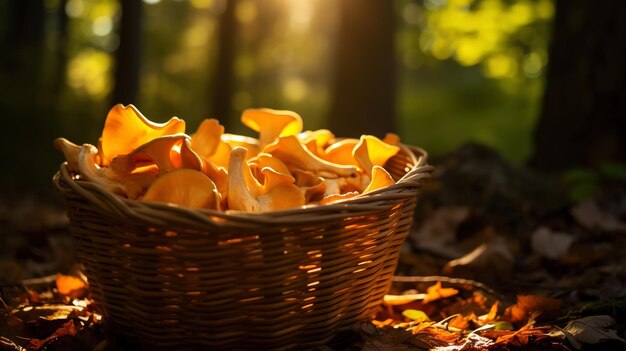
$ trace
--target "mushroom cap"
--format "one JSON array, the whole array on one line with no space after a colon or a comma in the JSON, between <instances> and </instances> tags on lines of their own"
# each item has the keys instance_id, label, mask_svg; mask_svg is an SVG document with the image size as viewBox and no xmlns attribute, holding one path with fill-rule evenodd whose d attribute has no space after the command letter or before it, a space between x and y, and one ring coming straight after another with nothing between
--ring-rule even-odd
<instances>
[{"instance_id":1,"label":"mushroom cap","mask_svg":"<svg viewBox=\"0 0 626 351\"><path fill-rule=\"evenodd\" d=\"M321 200L324 196L327 188L327 185L323 178L316 175L313 172L296 169L291 172L295 180L295 185L299 187L304 193L306 203L313 202Z\"/></svg>"},{"instance_id":2,"label":"mushroom cap","mask_svg":"<svg viewBox=\"0 0 626 351\"><path fill-rule=\"evenodd\" d=\"M263 188L263 195L259 197L260 210L265 211L278 210L302 206L305 204L305 195L294 183L295 181L293 177L285 174L279 173L270 168L264 168L262 171L265 181Z\"/></svg>"},{"instance_id":3,"label":"mushroom cap","mask_svg":"<svg viewBox=\"0 0 626 351\"><path fill-rule=\"evenodd\" d=\"M371 180L368 186L362 193L365 194L379 189L391 185L395 183L395 182L389 173L383 168L379 166L374 166L372 170L371 176Z\"/></svg>"},{"instance_id":4,"label":"mushroom cap","mask_svg":"<svg viewBox=\"0 0 626 351\"><path fill-rule=\"evenodd\" d=\"M270 154L265 153L261 153L256 156L249 159L248 162L252 168L252 172L259 181L263 181L264 177L262 170L265 168L270 168L279 173L290 175L290 171L286 165L278 158L274 157Z\"/></svg>"},{"instance_id":5,"label":"mushroom cap","mask_svg":"<svg viewBox=\"0 0 626 351\"><path fill-rule=\"evenodd\" d=\"M215 184L210 178L203 173L199 171L191 169L178 169L162 175L153 182L146 192L142 199L145 201L164 202L192 208L220 209L220 196Z\"/></svg>"},{"instance_id":6,"label":"mushroom cap","mask_svg":"<svg viewBox=\"0 0 626 351\"><path fill-rule=\"evenodd\" d=\"M255 178L247 161L247 150L240 147L235 147L231 153L228 171L229 175L228 180L228 205L230 210L239 210L251 212L263 212L305 205L304 204L304 194L294 183L295 179L288 174L280 173L269 167L265 167L260 171L263 175L263 183L261 183Z\"/></svg>"},{"instance_id":7,"label":"mushroom cap","mask_svg":"<svg viewBox=\"0 0 626 351\"><path fill-rule=\"evenodd\" d=\"M147 166L153 164L157 166L160 172L166 172L181 168L183 161L178 150L181 150L183 142L190 137L185 134L175 134L155 138L138 147L128 154L121 154L113 158L110 165L111 169L119 173L129 173L138 167ZM186 166L191 166L199 170L197 162L190 162L192 156L186 151L185 158Z\"/></svg>"},{"instance_id":8,"label":"mushroom cap","mask_svg":"<svg viewBox=\"0 0 626 351\"><path fill-rule=\"evenodd\" d=\"M267 146L264 151L282 160L288 167L316 172L324 171L333 173L342 176L351 176L357 173L357 168L353 166L336 164L329 162L318 157L313 154L305 147L298 140L295 136L281 137L273 143Z\"/></svg>"},{"instance_id":9,"label":"mushroom cap","mask_svg":"<svg viewBox=\"0 0 626 351\"><path fill-rule=\"evenodd\" d=\"M388 144L397 146L400 142L400 138L397 134L393 133L386 133L386 134L382 141Z\"/></svg>"},{"instance_id":10,"label":"mushroom cap","mask_svg":"<svg viewBox=\"0 0 626 351\"><path fill-rule=\"evenodd\" d=\"M121 104L116 104L109 112L106 119L102 135L100 139L100 146L101 164L106 167L111 163L112 159L118 155L128 154L140 146L156 138L173 134L184 133L185 129L185 122L173 116L168 122L160 124L152 122L145 117L132 105L124 106Z\"/></svg>"},{"instance_id":11,"label":"mushroom cap","mask_svg":"<svg viewBox=\"0 0 626 351\"><path fill-rule=\"evenodd\" d=\"M234 134L224 133L221 138L222 140L232 148L237 147L242 147L248 150L247 157L251 158L255 156L260 153L259 142L257 139L250 137L239 135Z\"/></svg>"},{"instance_id":12,"label":"mushroom cap","mask_svg":"<svg viewBox=\"0 0 626 351\"><path fill-rule=\"evenodd\" d=\"M325 149L324 159L330 162L338 164L358 166L358 164L353 155L353 150L360 140L354 139L344 139L339 141L332 144Z\"/></svg>"},{"instance_id":13,"label":"mushroom cap","mask_svg":"<svg viewBox=\"0 0 626 351\"><path fill-rule=\"evenodd\" d=\"M376 137L371 135L363 135L353 150L353 157L359 164L359 165L366 174L370 174L374 166L378 166L382 167L388 160L399 152L400 148L397 146L388 144Z\"/></svg>"},{"instance_id":14,"label":"mushroom cap","mask_svg":"<svg viewBox=\"0 0 626 351\"><path fill-rule=\"evenodd\" d=\"M276 110L264 108L246 109L242 114L241 119L242 123L255 131L259 132L259 143L261 147L270 143L280 136L285 136L296 135L302 131L303 123L301 118L296 112L285 110Z\"/></svg>"},{"instance_id":15,"label":"mushroom cap","mask_svg":"<svg viewBox=\"0 0 626 351\"><path fill-rule=\"evenodd\" d=\"M325 148L328 143L335 138L335 135L327 129L321 129L313 131L308 130L298 134L298 138L302 144L303 144L314 154L319 157L324 158L325 152Z\"/></svg>"},{"instance_id":16,"label":"mushroom cap","mask_svg":"<svg viewBox=\"0 0 626 351\"><path fill-rule=\"evenodd\" d=\"M220 125L218 120L214 119L205 119L199 126L197 131L191 136L191 148L203 159L209 160L217 165L225 168L228 167L228 160L230 156L231 146L226 143L222 140L222 136L224 133L224 127Z\"/></svg>"},{"instance_id":17,"label":"mushroom cap","mask_svg":"<svg viewBox=\"0 0 626 351\"><path fill-rule=\"evenodd\" d=\"M126 196L130 199L136 199L143 191L143 186L137 182L140 180L145 184L151 182L154 178L154 174L142 174L130 175L123 177L106 167L100 167L98 164L98 150L95 146L88 144L82 144L78 158L78 169L80 176L84 179L95 183L114 193Z\"/></svg>"},{"instance_id":18,"label":"mushroom cap","mask_svg":"<svg viewBox=\"0 0 626 351\"><path fill-rule=\"evenodd\" d=\"M75 144L64 138L58 138L54 140L53 146L59 151L62 152L65 158L68 163L70 169L76 172L80 171L79 170L78 165L78 160L81 148L80 146Z\"/></svg>"}]
</instances>

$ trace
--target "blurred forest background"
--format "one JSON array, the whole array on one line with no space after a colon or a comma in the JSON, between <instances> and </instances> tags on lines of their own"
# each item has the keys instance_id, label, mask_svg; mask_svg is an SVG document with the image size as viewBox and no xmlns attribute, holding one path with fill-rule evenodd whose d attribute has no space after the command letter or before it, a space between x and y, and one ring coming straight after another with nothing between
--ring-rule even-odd
<instances>
[{"instance_id":1,"label":"blurred forest background","mask_svg":"<svg viewBox=\"0 0 626 351\"><path fill-rule=\"evenodd\" d=\"M558 24L559 12L565 24L563 35L581 42L560 41L559 59L576 65L581 74L569 74L564 63L561 76L588 77L598 49L584 43L607 37L598 47L618 47L606 55L616 60L624 59L623 45L615 45L624 29L623 4L613 0L602 6L575 1L529 0L388 0L25 0L0 2L0 110L3 126L2 189L51 188L50 179L63 158L52 147L52 140L61 135L77 143L96 143L108 110L114 103L133 103L149 118L160 123L175 115L186 120L192 132L203 118L218 118L231 133L251 134L237 121L242 110L251 106L294 110L303 117L306 129L329 128L339 136L397 132L404 142L424 147L433 156L441 155L468 141L476 141L497 149L508 159L520 164L530 161L535 144L556 153L552 160L531 160L538 165L552 165L564 150L550 144L555 130L569 123L566 109L556 108L557 127L544 115L548 127L537 128L542 113L566 100L586 99L560 90L553 92L552 104L543 104L549 60L549 47L553 22ZM624 92L623 73L612 69L607 76L619 87L607 88ZM612 144L606 156L623 161L623 144ZM623 139L623 121L606 123ZM623 98L613 104L621 109L610 117L616 120L624 110ZM579 159L564 163L561 168L580 166ZM603 14L596 22L602 25L589 25L590 17ZM565 144L577 138L576 134L564 134ZM577 134L590 123L576 122ZM578 48L590 55L573 54ZM581 28L592 34L579 36ZM564 86L572 82L552 80Z\"/></svg>"}]
</instances>

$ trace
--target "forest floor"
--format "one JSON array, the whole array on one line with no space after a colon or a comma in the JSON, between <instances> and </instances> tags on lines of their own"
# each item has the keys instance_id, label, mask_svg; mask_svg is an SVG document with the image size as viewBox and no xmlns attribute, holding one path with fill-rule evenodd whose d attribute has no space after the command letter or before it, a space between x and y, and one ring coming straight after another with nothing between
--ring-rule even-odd
<instances>
[{"instance_id":1,"label":"forest floor","mask_svg":"<svg viewBox=\"0 0 626 351\"><path fill-rule=\"evenodd\" d=\"M469 143L434 163L436 167L433 178L422 191L415 217L415 225L402 250L396 278L375 319L341 332L329 343L318 350L610 350L625 350L626 316L626 179L624 169L610 164L597 170L576 170L558 178L548 178L509 163L490 148ZM82 282L62 203L53 197L29 196L6 196L0 199L0 350L133 350L140 346L107 328L89 294L88 286Z\"/></svg>"}]
</instances>

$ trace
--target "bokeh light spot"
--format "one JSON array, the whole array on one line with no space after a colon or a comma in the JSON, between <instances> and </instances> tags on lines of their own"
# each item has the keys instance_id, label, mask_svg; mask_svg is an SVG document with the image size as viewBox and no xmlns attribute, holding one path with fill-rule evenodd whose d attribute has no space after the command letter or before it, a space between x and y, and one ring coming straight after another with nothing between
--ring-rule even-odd
<instances>
[{"instance_id":1,"label":"bokeh light spot","mask_svg":"<svg viewBox=\"0 0 626 351\"><path fill-rule=\"evenodd\" d=\"M112 60L110 54L92 49L84 49L72 58L68 64L67 78L69 86L78 91L86 94L94 99L100 99L106 96L109 92L111 88L111 79L109 73L112 64Z\"/></svg>"},{"instance_id":2,"label":"bokeh light spot","mask_svg":"<svg viewBox=\"0 0 626 351\"><path fill-rule=\"evenodd\" d=\"M66 14L70 17L74 18L78 17L82 15L84 11L84 4L82 0L70 0L66 3L65 10Z\"/></svg>"},{"instance_id":3,"label":"bokeh light spot","mask_svg":"<svg viewBox=\"0 0 626 351\"><path fill-rule=\"evenodd\" d=\"M210 8L214 6L214 0L191 0L190 2L193 7L197 9L206 9Z\"/></svg>"},{"instance_id":4,"label":"bokeh light spot","mask_svg":"<svg viewBox=\"0 0 626 351\"><path fill-rule=\"evenodd\" d=\"M296 102L301 101L305 98L309 91L308 86L306 82L299 78L290 78L284 82L282 87L283 95L292 101Z\"/></svg>"},{"instance_id":5,"label":"bokeh light spot","mask_svg":"<svg viewBox=\"0 0 626 351\"><path fill-rule=\"evenodd\" d=\"M98 36L105 36L109 34L112 30L113 26L113 23L110 17L106 17L102 16L97 18L93 21L92 28L93 33Z\"/></svg>"},{"instance_id":6,"label":"bokeh light spot","mask_svg":"<svg viewBox=\"0 0 626 351\"><path fill-rule=\"evenodd\" d=\"M239 22L244 23L249 23L255 20L257 16L257 8L255 3L249 0L240 2L237 6L236 11L236 16Z\"/></svg>"},{"instance_id":7,"label":"bokeh light spot","mask_svg":"<svg viewBox=\"0 0 626 351\"><path fill-rule=\"evenodd\" d=\"M524 60L523 67L524 75L529 78L536 78L540 76L543 65L542 59L539 54L535 53L531 53L526 56Z\"/></svg>"},{"instance_id":8,"label":"bokeh light spot","mask_svg":"<svg viewBox=\"0 0 626 351\"><path fill-rule=\"evenodd\" d=\"M412 3L408 3L404 8L403 13L403 17L406 22L413 25L416 25L421 23L423 19L422 11L418 5Z\"/></svg>"}]
</instances>

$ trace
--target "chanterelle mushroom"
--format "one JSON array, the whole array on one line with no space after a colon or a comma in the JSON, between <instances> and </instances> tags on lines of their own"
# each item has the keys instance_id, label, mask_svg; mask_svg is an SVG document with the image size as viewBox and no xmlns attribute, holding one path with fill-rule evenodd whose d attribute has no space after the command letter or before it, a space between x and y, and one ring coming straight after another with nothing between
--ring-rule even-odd
<instances>
[{"instance_id":1,"label":"chanterelle mushroom","mask_svg":"<svg viewBox=\"0 0 626 351\"><path fill-rule=\"evenodd\" d=\"M142 200L150 201L171 203L192 208L200 208L220 210L221 197L213 181L203 173L199 171L191 169L178 169L163 175L158 178L148 189Z\"/></svg>"},{"instance_id":2,"label":"chanterelle mushroom","mask_svg":"<svg viewBox=\"0 0 626 351\"><path fill-rule=\"evenodd\" d=\"M375 166L372 168L371 179L370 183L367 187L362 193L365 194L384 187L394 184L395 182L389 173L383 168L379 166Z\"/></svg>"},{"instance_id":3,"label":"chanterelle mushroom","mask_svg":"<svg viewBox=\"0 0 626 351\"><path fill-rule=\"evenodd\" d=\"M79 171L78 165L78 161L81 148L81 146L75 144L64 138L57 138L54 142L54 146L57 150L62 152L71 170L77 172Z\"/></svg>"},{"instance_id":4,"label":"chanterelle mushroom","mask_svg":"<svg viewBox=\"0 0 626 351\"><path fill-rule=\"evenodd\" d=\"M353 153L354 148L360 141L356 139L344 139L334 143L327 147L324 152L324 159L330 162L338 164L347 165L351 165L358 166L358 164L354 158Z\"/></svg>"},{"instance_id":5,"label":"chanterelle mushroom","mask_svg":"<svg viewBox=\"0 0 626 351\"><path fill-rule=\"evenodd\" d=\"M320 200L324 197L327 188L327 184L322 177L320 177L309 171L295 169L292 173L295 180L295 185L298 186L305 195L305 203L316 202Z\"/></svg>"},{"instance_id":6,"label":"chanterelle mushroom","mask_svg":"<svg viewBox=\"0 0 626 351\"><path fill-rule=\"evenodd\" d=\"M230 210L236 210L252 212L260 212L276 210L300 206L304 205L304 195L294 183L294 178L288 175L279 173L267 167L262 170L264 177L264 184L261 184L253 175L246 158L247 150L236 146L231 152L228 173L228 205Z\"/></svg>"},{"instance_id":7,"label":"chanterelle mushroom","mask_svg":"<svg viewBox=\"0 0 626 351\"><path fill-rule=\"evenodd\" d=\"M301 143L305 145L307 149L317 156L324 159L326 145L333 139L335 138L335 135L327 129L321 129L313 131L308 130L301 133L297 136Z\"/></svg>"},{"instance_id":8,"label":"chanterelle mushroom","mask_svg":"<svg viewBox=\"0 0 626 351\"><path fill-rule=\"evenodd\" d=\"M140 146L128 154L116 156L111 162L110 168L117 172L126 173L132 172L135 168L152 164L156 165L160 172L168 172L182 167L187 168L201 169L199 159L194 159L193 155L189 155L188 149L184 158L182 158L180 152L183 142L189 138L186 134L176 134L160 137L152 140Z\"/></svg>"},{"instance_id":9,"label":"chanterelle mushroom","mask_svg":"<svg viewBox=\"0 0 626 351\"><path fill-rule=\"evenodd\" d=\"M108 112L100 142L101 162L103 166L107 166L111 163L112 159L118 155L128 154L140 146L156 138L173 134L184 133L185 129L185 122L173 116L167 123L160 124L152 122L142 115L132 104L125 107L121 104L117 104Z\"/></svg>"},{"instance_id":10,"label":"chanterelle mushroom","mask_svg":"<svg viewBox=\"0 0 626 351\"><path fill-rule=\"evenodd\" d=\"M282 160L287 166L292 168L312 171L316 173L323 172L329 172L338 176L347 177L354 176L358 171L356 167L352 166L335 164L322 159L313 154L299 142L295 136L281 137L276 141L265 148L264 151Z\"/></svg>"},{"instance_id":11,"label":"chanterelle mushroom","mask_svg":"<svg viewBox=\"0 0 626 351\"><path fill-rule=\"evenodd\" d=\"M242 123L255 131L259 132L259 145L262 149L266 145L271 143L280 136L285 136L296 135L301 132L303 125L301 117L296 113L292 111L282 110L276 110L264 108L258 109L246 109L241 116Z\"/></svg>"},{"instance_id":12,"label":"chanterelle mushroom","mask_svg":"<svg viewBox=\"0 0 626 351\"><path fill-rule=\"evenodd\" d=\"M260 153L259 142L257 139L245 136L239 135L234 134L224 133L221 138L222 140L232 148L237 147L243 147L247 149L248 153L247 157L251 158L255 156Z\"/></svg>"},{"instance_id":13,"label":"chanterelle mushroom","mask_svg":"<svg viewBox=\"0 0 626 351\"><path fill-rule=\"evenodd\" d=\"M388 144L374 136L368 135L363 135L353 151L353 155L361 168L366 174L371 174L373 166L378 166L382 167L388 160L399 152L400 148L397 146Z\"/></svg>"},{"instance_id":14,"label":"chanterelle mushroom","mask_svg":"<svg viewBox=\"0 0 626 351\"><path fill-rule=\"evenodd\" d=\"M231 148L232 147L221 139L224 132L224 127L215 119L205 119L199 126L197 131L192 135L191 142L191 147L202 159L211 161L216 165L227 169Z\"/></svg>"},{"instance_id":15,"label":"chanterelle mushroom","mask_svg":"<svg viewBox=\"0 0 626 351\"><path fill-rule=\"evenodd\" d=\"M388 144L397 146L400 142L400 138L397 134L393 133L387 133L383 139L382 141Z\"/></svg>"},{"instance_id":16,"label":"chanterelle mushroom","mask_svg":"<svg viewBox=\"0 0 626 351\"><path fill-rule=\"evenodd\" d=\"M78 169L80 174L83 178L99 185L114 193L124 195L131 199L137 199L145 188L149 184L156 178L157 174L151 172L136 174L118 174L112 170L106 167L100 167L97 163L98 155L98 151L95 146L88 144L83 144L78 157Z\"/></svg>"},{"instance_id":17,"label":"chanterelle mushroom","mask_svg":"<svg viewBox=\"0 0 626 351\"><path fill-rule=\"evenodd\" d=\"M253 174L259 181L263 182L264 176L262 172L263 168L270 168L279 173L290 175L290 171L287 167L280 159L276 158L269 154L265 153L261 153L256 156L249 159L248 160L250 166Z\"/></svg>"}]
</instances>

